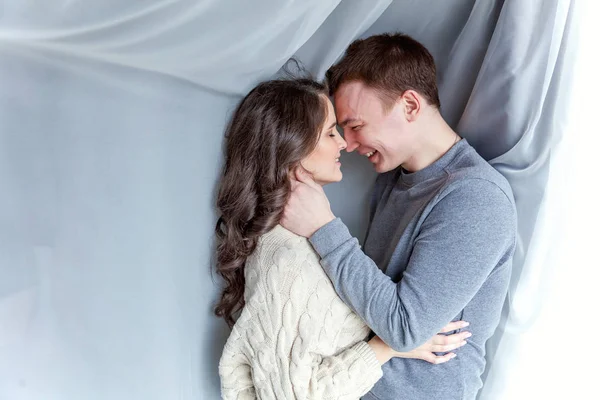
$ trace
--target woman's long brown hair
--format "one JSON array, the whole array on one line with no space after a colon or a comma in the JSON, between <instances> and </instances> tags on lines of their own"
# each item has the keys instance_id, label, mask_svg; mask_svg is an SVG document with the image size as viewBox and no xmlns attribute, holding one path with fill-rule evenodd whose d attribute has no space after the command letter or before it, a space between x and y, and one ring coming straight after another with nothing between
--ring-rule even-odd
<instances>
[{"instance_id":1,"label":"woman's long brown hair","mask_svg":"<svg viewBox=\"0 0 600 400\"><path fill-rule=\"evenodd\" d=\"M217 206L220 215L215 230L217 241L216 270L224 281L224 287L215 311L216 315L224 318L231 328L234 323L234 315L244 307L245 263L248 257L255 249L260 236L272 230L279 222L291 191L290 174L315 147L327 115L326 100L327 90L325 86L310 79L289 80L274 80L261 83L242 100L235 111L226 133L225 165L222 174L218 193Z\"/></svg>"}]
</instances>

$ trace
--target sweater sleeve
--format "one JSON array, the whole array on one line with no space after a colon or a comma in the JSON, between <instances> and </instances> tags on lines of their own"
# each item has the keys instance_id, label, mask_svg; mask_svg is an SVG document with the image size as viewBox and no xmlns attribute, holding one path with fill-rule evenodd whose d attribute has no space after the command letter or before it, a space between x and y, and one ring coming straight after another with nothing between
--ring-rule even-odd
<instances>
[{"instance_id":1,"label":"sweater sleeve","mask_svg":"<svg viewBox=\"0 0 600 400\"><path fill-rule=\"evenodd\" d=\"M277 250L273 265L264 269L264 276L248 279L256 282L256 287L251 290L252 296L248 299L241 318L235 325L237 338L231 340L243 342L247 356L238 356L234 352L229 354L227 362L222 361L220 369L224 399L234 399L258 398L263 399L356 399L367 393L382 375L381 367L369 345L362 341L331 355L323 355L319 348L325 343L334 342L343 320L331 320L336 314L345 319L348 314L339 313L334 304L337 297L325 274L315 274L314 268L321 268L317 258L307 242L304 246L283 246Z\"/></svg>"},{"instance_id":2,"label":"sweater sleeve","mask_svg":"<svg viewBox=\"0 0 600 400\"><path fill-rule=\"evenodd\" d=\"M237 331L233 330L227 342L219 364L219 372L221 379L221 391L222 399L227 400L248 400L257 399L256 395L249 361L237 346L238 342L241 338Z\"/></svg>"},{"instance_id":3,"label":"sweater sleeve","mask_svg":"<svg viewBox=\"0 0 600 400\"><path fill-rule=\"evenodd\" d=\"M311 243L322 258L322 264L343 301L353 308L381 339L397 351L409 351L424 343L457 315L480 289L488 276L496 266L504 263L509 264L514 249L516 230L516 215L513 205L501 189L489 182L481 180L472 182L463 190L453 190L439 200L425 219L415 241L408 264L400 282L396 283L383 273L368 256L363 253L356 239L352 237L343 223L338 218L322 228L311 237Z\"/></svg>"},{"instance_id":4,"label":"sweater sleeve","mask_svg":"<svg viewBox=\"0 0 600 400\"><path fill-rule=\"evenodd\" d=\"M305 360L306 366L311 363L311 375L309 380L298 374L293 381L299 394L305 391L306 395L301 398L310 399L334 399L355 400L367 393L382 376L382 371L373 351L365 341L361 341L352 347L332 356L324 357L313 354L310 359Z\"/></svg>"}]
</instances>

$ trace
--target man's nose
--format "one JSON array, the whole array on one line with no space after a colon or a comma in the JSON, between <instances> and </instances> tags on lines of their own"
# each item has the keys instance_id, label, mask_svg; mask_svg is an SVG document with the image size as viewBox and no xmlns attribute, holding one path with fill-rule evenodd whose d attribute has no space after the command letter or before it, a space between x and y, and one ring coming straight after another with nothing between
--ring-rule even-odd
<instances>
[{"instance_id":1,"label":"man's nose","mask_svg":"<svg viewBox=\"0 0 600 400\"><path fill-rule=\"evenodd\" d=\"M347 144L346 149L347 152L349 153L354 151L359 147L359 143L355 140L349 136L346 136L345 139Z\"/></svg>"}]
</instances>

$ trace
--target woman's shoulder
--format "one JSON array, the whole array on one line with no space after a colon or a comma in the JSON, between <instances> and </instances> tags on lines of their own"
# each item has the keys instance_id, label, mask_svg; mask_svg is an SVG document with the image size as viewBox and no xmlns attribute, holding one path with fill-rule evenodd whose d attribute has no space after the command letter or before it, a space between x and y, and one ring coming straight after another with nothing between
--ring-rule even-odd
<instances>
[{"instance_id":1,"label":"woman's shoulder","mask_svg":"<svg viewBox=\"0 0 600 400\"><path fill-rule=\"evenodd\" d=\"M261 251L274 253L281 249L285 249L308 253L315 256L317 255L307 239L292 232L280 225L276 225L273 229L262 236L259 241L259 246Z\"/></svg>"},{"instance_id":2,"label":"woman's shoulder","mask_svg":"<svg viewBox=\"0 0 600 400\"><path fill-rule=\"evenodd\" d=\"M261 271L275 273L287 273L302 274L309 273L315 269L321 270L320 263L320 258L306 238L299 236L279 225L261 237L253 254L248 260L248 268L258 273Z\"/></svg>"},{"instance_id":3,"label":"woman's shoulder","mask_svg":"<svg viewBox=\"0 0 600 400\"><path fill-rule=\"evenodd\" d=\"M261 237L261 239L273 240L277 240L302 239L306 240L305 238L294 233L288 230L278 223L275 227Z\"/></svg>"}]
</instances>

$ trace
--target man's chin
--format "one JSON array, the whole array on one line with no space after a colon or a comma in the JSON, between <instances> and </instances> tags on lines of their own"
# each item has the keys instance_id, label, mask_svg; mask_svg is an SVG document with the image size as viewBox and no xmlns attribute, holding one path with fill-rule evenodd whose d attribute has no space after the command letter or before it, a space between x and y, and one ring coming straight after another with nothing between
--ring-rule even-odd
<instances>
[{"instance_id":1,"label":"man's chin","mask_svg":"<svg viewBox=\"0 0 600 400\"><path fill-rule=\"evenodd\" d=\"M388 168L386 165L382 164L376 164L373 166L375 171L380 174L388 172L393 169L392 168Z\"/></svg>"}]
</instances>

